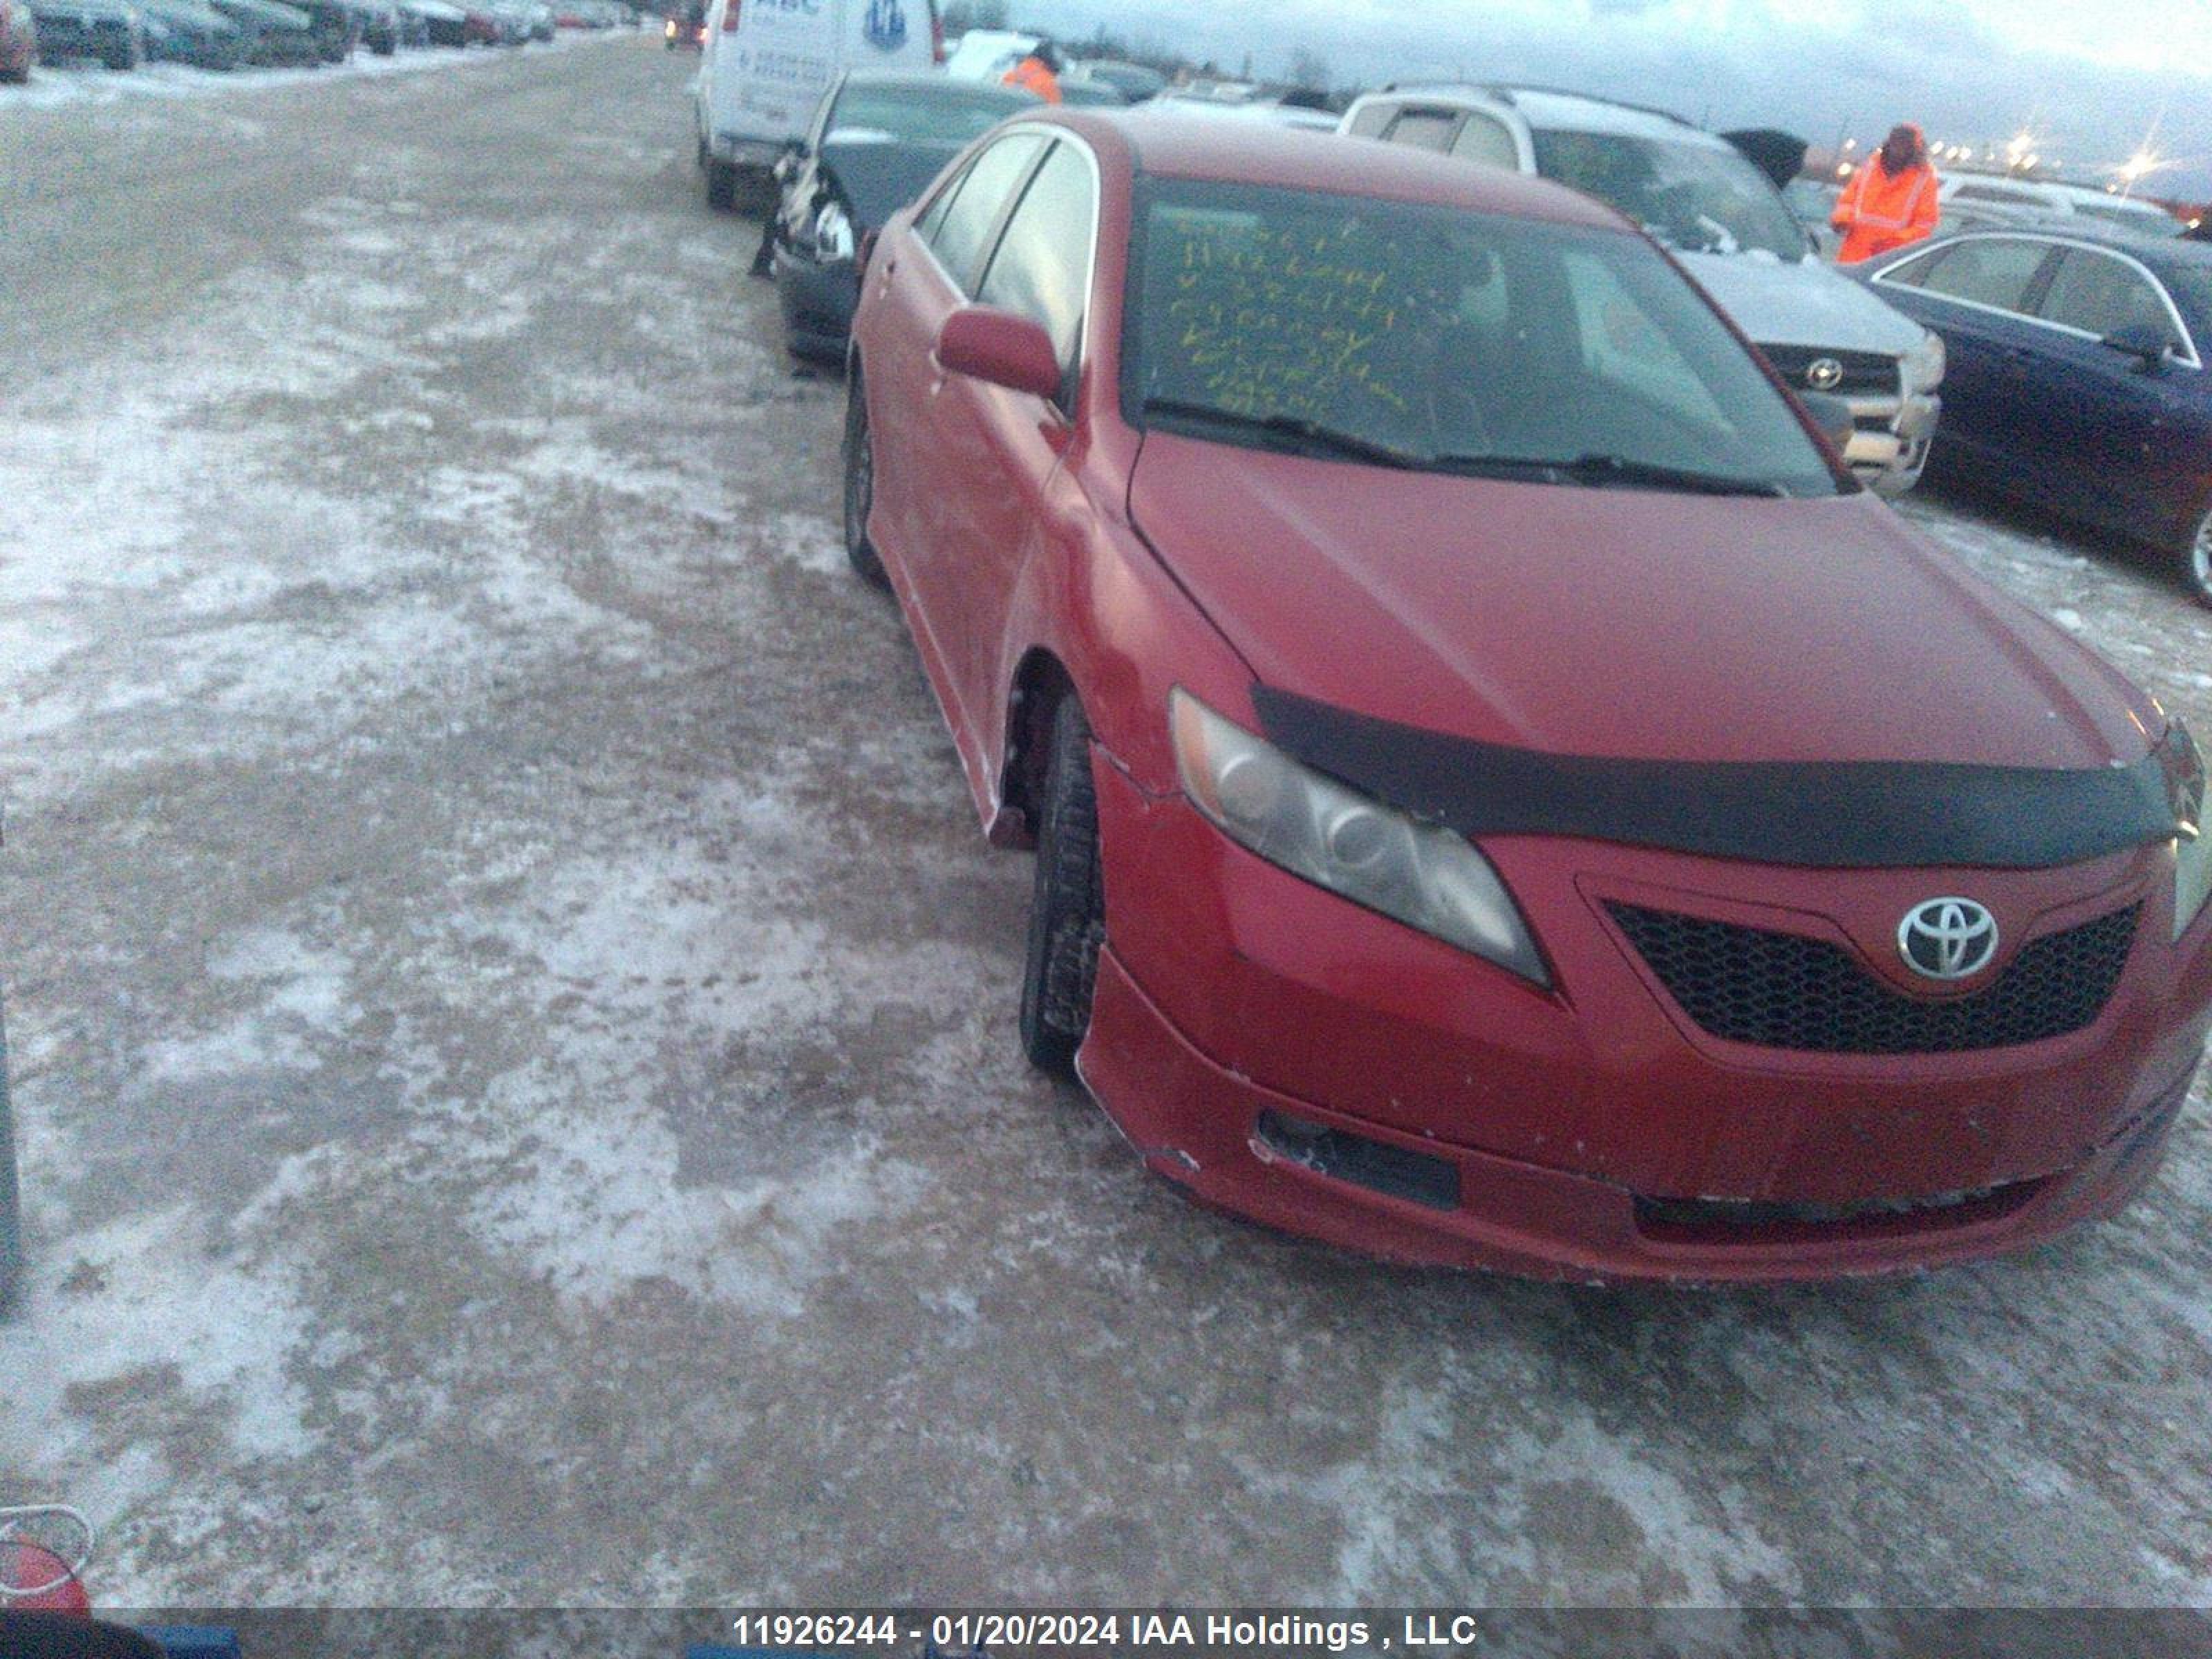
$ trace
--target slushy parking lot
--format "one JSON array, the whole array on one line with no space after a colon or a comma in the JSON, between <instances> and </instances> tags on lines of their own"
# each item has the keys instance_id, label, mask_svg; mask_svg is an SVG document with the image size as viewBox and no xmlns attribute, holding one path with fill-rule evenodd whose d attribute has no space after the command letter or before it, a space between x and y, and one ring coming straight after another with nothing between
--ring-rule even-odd
<instances>
[{"instance_id":1,"label":"slushy parking lot","mask_svg":"<svg viewBox=\"0 0 2212 1659\"><path fill-rule=\"evenodd\" d=\"M2202 1604L2212 1599L2212 1113L2200 1078L2161 1176L2124 1216L2014 1259L1901 1279L1773 1291L1609 1291L1391 1268L1203 1212L1151 1176L1083 1095L1029 1072L1013 1040L1030 861L986 848L896 605L848 571L837 526L842 381L786 357L772 290L746 277L759 224L703 207L683 92L697 61L627 34L423 73L148 98L0 100L0 952L24 1185L27 1285L0 1336L0 1498L70 1502L100 1523L99 1596L113 1606L1066 1602L1109 1606L1471 1603ZM2200 732L2212 731L2212 615L2121 543L1933 491L1898 508L1969 566L2091 643Z\"/></svg>"}]
</instances>

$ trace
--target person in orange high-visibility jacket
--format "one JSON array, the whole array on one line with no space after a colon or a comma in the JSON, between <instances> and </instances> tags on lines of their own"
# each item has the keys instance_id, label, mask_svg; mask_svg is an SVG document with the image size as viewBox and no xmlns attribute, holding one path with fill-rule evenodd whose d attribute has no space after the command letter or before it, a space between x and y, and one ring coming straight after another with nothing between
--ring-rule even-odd
<instances>
[{"instance_id":1,"label":"person in orange high-visibility jacket","mask_svg":"<svg viewBox=\"0 0 2212 1659\"><path fill-rule=\"evenodd\" d=\"M1921 128L1910 123L1894 126L1882 147L1850 179L1832 214L1832 224L1845 234L1837 263L1854 264L1925 239L1936 230L1940 215L1939 179L1928 157Z\"/></svg>"},{"instance_id":2,"label":"person in orange high-visibility jacket","mask_svg":"<svg viewBox=\"0 0 2212 1659\"><path fill-rule=\"evenodd\" d=\"M1058 77L1062 63L1051 42L1041 40L1033 49L1003 77L1003 84L1024 88L1049 104L1060 104L1063 100Z\"/></svg>"}]
</instances>

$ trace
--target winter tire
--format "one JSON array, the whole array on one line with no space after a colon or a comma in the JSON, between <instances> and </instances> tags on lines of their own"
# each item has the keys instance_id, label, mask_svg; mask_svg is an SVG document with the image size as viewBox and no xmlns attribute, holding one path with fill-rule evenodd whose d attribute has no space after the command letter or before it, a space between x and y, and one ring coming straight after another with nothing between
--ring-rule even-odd
<instances>
[{"instance_id":1,"label":"winter tire","mask_svg":"<svg viewBox=\"0 0 2212 1659\"><path fill-rule=\"evenodd\" d=\"M2198 520L2181 554L2180 572L2192 595L2199 603L2212 606L2212 508L2209 508Z\"/></svg>"},{"instance_id":2,"label":"winter tire","mask_svg":"<svg viewBox=\"0 0 2212 1659\"><path fill-rule=\"evenodd\" d=\"M1105 938L1103 896L1090 732L1080 703L1071 691L1054 710L1038 827L1035 881L1020 1014L1022 1043L1031 1063L1049 1074L1073 1078L1074 1059L1090 1024L1098 954Z\"/></svg>"},{"instance_id":3,"label":"winter tire","mask_svg":"<svg viewBox=\"0 0 2212 1659\"><path fill-rule=\"evenodd\" d=\"M730 211L735 207L737 182L736 169L731 164L709 158L707 165L705 180L705 198L709 208L718 211Z\"/></svg>"},{"instance_id":4,"label":"winter tire","mask_svg":"<svg viewBox=\"0 0 2212 1659\"><path fill-rule=\"evenodd\" d=\"M848 404L843 439L843 532L848 560L857 574L876 587L889 588L889 579L868 534L867 525L873 501L875 471L872 434L866 410L864 382L856 369L848 389Z\"/></svg>"}]
</instances>

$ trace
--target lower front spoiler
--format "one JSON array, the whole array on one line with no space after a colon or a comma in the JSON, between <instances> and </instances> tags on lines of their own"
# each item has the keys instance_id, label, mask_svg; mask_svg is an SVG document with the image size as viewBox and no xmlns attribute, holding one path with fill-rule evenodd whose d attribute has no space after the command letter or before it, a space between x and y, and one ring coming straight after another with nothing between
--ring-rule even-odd
<instances>
[{"instance_id":1,"label":"lower front spoiler","mask_svg":"<svg viewBox=\"0 0 2212 1659\"><path fill-rule=\"evenodd\" d=\"M1396 1262L1504 1271L1543 1279L1741 1282L1810 1280L1911 1270L1991 1256L2042 1242L2124 1207L2154 1175L2191 1082L2185 1076L2081 1164L2056 1175L1938 1205L1826 1219L1782 1216L1786 1206L1646 1203L1616 1186L1389 1129L1285 1097L1219 1067L1192 1048L1124 970L1109 948L1100 954L1091 1028L1078 1059L1082 1080L1152 1169L1184 1186L1200 1201L1262 1223ZM1271 1126L1290 1123L1321 1138L1289 1144ZM1312 1156L1300 1146L1342 1148L1346 1156Z\"/></svg>"}]
</instances>

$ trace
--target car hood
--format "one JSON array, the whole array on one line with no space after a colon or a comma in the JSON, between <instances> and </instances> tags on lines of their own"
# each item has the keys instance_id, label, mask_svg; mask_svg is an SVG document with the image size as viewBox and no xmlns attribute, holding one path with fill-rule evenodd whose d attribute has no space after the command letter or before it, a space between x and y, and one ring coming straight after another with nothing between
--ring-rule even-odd
<instances>
[{"instance_id":1,"label":"car hood","mask_svg":"<svg viewBox=\"0 0 2212 1659\"><path fill-rule=\"evenodd\" d=\"M2155 705L2061 630L1976 580L1866 494L1805 501L1465 479L1249 451L1157 432L1146 437L1131 482L1130 514L1150 543L1264 685L1352 712L1482 742L1568 756L1715 762L1902 761L2073 769L2139 763L2164 727Z\"/></svg>"},{"instance_id":2,"label":"car hood","mask_svg":"<svg viewBox=\"0 0 2212 1659\"><path fill-rule=\"evenodd\" d=\"M1867 289L1815 259L1790 264L1760 254L1678 253L1674 257L1753 342L1765 345L1784 345L1901 356L1918 343L1923 331Z\"/></svg>"},{"instance_id":3,"label":"car hood","mask_svg":"<svg viewBox=\"0 0 2212 1659\"><path fill-rule=\"evenodd\" d=\"M961 146L841 139L823 144L820 164L846 201L858 231L880 228L892 215L916 199L959 150Z\"/></svg>"}]
</instances>

